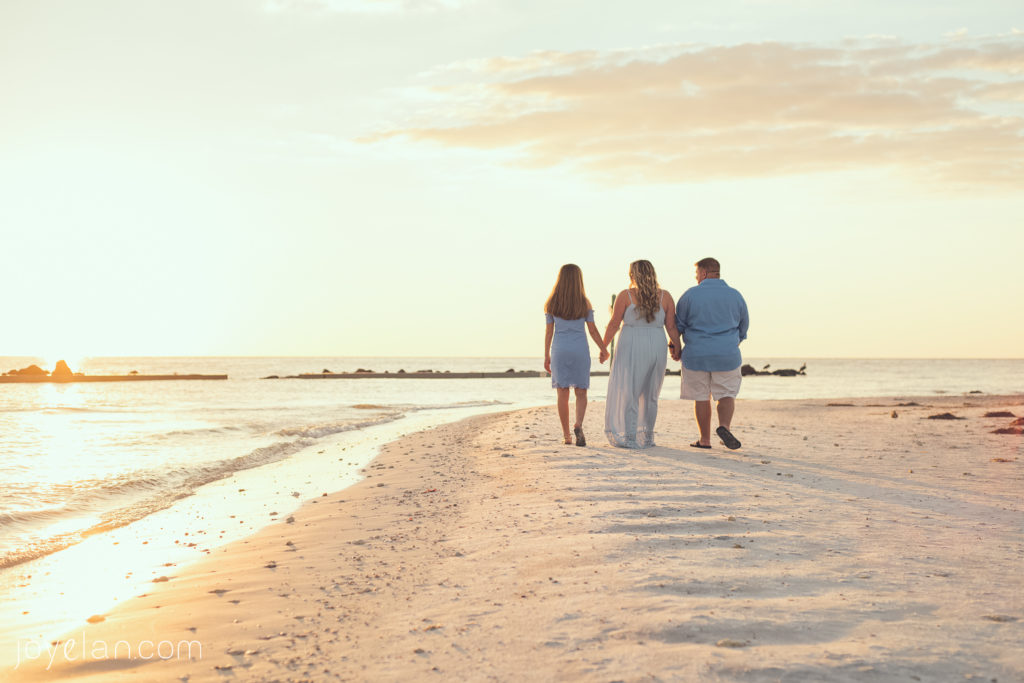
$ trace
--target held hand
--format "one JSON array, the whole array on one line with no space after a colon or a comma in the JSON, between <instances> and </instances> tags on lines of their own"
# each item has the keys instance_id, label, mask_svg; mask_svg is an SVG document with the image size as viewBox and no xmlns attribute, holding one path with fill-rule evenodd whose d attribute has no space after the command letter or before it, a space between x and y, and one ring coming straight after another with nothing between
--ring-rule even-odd
<instances>
[{"instance_id":1,"label":"held hand","mask_svg":"<svg viewBox=\"0 0 1024 683\"><path fill-rule=\"evenodd\" d=\"M544 361L544 368L546 372L550 373L551 371L551 366L550 368L551 361L550 357L546 357Z\"/></svg>"},{"instance_id":2,"label":"held hand","mask_svg":"<svg viewBox=\"0 0 1024 683\"><path fill-rule=\"evenodd\" d=\"M601 364L605 363L608 359L610 355L607 349L602 349L599 355L599 363Z\"/></svg>"}]
</instances>

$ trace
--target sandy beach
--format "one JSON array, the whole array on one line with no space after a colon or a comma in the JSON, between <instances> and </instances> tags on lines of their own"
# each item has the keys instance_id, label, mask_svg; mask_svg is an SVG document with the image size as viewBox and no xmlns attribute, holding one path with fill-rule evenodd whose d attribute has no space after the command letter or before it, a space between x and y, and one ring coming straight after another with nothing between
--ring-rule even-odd
<instances>
[{"instance_id":1,"label":"sandy beach","mask_svg":"<svg viewBox=\"0 0 1024 683\"><path fill-rule=\"evenodd\" d=\"M26 642L0 656L11 681L623 680L740 681L1023 681L1024 665L1024 436L991 433L1012 419L983 417L994 410L1024 415L1024 396L739 402L733 430L745 445L739 451L691 449L695 434L690 402L662 401L655 449L634 452L609 447L602 435L603 403L592 402L585 425L590 446L562 446L554 407L481 416L388 443L357 486L309 500L293 515L192 565L169 568L148 592L102 615L83 614L81 627L33 659ZM964 419L927 419L947 412Z\"/></svg>"}]
</instances>

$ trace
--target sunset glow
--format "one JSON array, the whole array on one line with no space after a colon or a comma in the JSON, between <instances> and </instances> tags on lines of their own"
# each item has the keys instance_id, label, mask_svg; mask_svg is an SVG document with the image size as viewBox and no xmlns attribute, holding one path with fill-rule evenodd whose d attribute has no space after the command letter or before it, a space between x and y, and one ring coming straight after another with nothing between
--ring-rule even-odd
<instances>
[{"instance_id":1,"label":"sunset glow","mask_svg":"<svg viewBox=\"0 0 1024 683\"><path fill-rule=\"evenodd\" d=\"M611 3L581 22L576 2L289 0L143 5L127 1L19 2L0 7L0 85L7 95L0 117L0 212L5 353L60 358L107 355L356 355L530 356L539 353L542 304L560 264L578 262L602 325L610 295L623 287L626 264L639 257L652 260L665 287L677 298L692 282L692 262L713 254L751 305L750 355L808 357L1019 357L1024 322L1004 305L1024 295L1017 265L1024 212L1024 37L1018 4L993 0L940 10L924 3L858 3L856 7L736 0L705 7L669 2Z\"/></svg>"}]
</instances>

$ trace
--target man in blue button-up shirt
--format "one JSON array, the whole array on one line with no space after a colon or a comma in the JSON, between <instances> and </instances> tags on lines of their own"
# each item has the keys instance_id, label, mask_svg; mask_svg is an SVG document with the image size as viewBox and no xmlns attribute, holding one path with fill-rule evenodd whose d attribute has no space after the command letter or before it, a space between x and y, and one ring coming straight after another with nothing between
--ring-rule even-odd
<instances>
[{"instance_id":1,"label":"man in blue button-up shirt","mask_svg":"<svg viewBox=\"0 0 1024 683\"><path fill-rule=\"evenodd\" d=\"M741 380L740 368L743 360L738 345L746 338L749 321L747 307L742 295L720 278L720 263L714 258L705 258L695 264L698 285L687 290L678 301L676 312L676 325L682 337L682 383L681 398L695 401L695 415L701 438L690 446L697 448L710 448L711 400L716 401L720 427L715 431L729 449L740 448L740 443L730 431L731 424Z\"/></svg>"}]
</instances>

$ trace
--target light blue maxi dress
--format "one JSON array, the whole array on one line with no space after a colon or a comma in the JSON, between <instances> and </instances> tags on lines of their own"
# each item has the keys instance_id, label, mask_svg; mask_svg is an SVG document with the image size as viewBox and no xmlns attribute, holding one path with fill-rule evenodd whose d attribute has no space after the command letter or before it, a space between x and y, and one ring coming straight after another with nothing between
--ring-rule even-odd
<instances>
[{"instance_id":1,"label":"light blue maxi dress","mask_svg":"<svg viewBox=\"0 0 1024 683\"><path fill-rule=\"evenodd\" d=\"M665 312L660 306L653 320L649 322L639 314L635 304L630 303L623 315L623 325L613 359L607 392L605 423L605 432L609 441L613 446L627 448L646 448L654 446L653 434L658 408L658 400L664 380L667 361L667 345L664 327Z\"/></svg>"},{"instance_id":2,"label":"light blue maxi dress","mask_svg":"<svg viewBox=\"0 0 1024 683\"><path fill-rule=\"evenodd\" d=\"M584 319L569 320L546 314L546 323L555 325L551 346L551 376L553 388L564 388L575 387L581 389L589 389L590 381L591 359L586 333L586 322L594 322L594 312L591 308Z\"/></svg>"}]
</instances>

